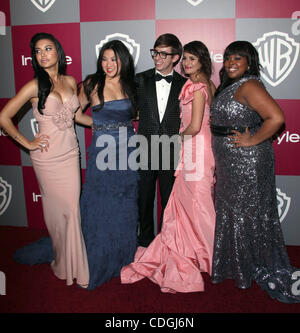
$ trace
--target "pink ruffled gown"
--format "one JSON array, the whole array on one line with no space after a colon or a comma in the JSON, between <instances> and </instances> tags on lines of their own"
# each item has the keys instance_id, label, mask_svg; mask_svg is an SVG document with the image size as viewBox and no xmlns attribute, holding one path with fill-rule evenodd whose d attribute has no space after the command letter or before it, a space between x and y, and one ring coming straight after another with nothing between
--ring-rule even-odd
<instances>
[{"instance_id":1,"label":"pink ruffled gown","mask_svg":"<svg viewBox=\"0 0 300 333\"><path fill-rule=\"evenodd\" d=\"M31 151L30 155L35 173L39 184L42 200L44 219L52 241L54 259L51 264L52 269L58 278L66 280L67 285L71 285L74 279L77 279L77 283L83 286L88 285L89 281L89 273L86 249L81 229L81 221L79 203L81 184L80 176L79 149L73 121L74 113L79 108L79 102L77 96L73 95L71 99L65 103L62 103L53 96L49 95L46 100L45 107L41 115L37 108L37 104L33 103L33 112L38 124L40 134L47 134L49 137L49 146L48 151L41 152L40 150Z\"/></svg>"},{"instance_id":2,"label":"pink ruffled gown","mask_svg":"<svg viewBox=\"0 0 300 333\"><path fill-rule=\"evenodd\" d=\"M206 101L202 125L200 132L190 139L183 142L180 161L175 173L176 179L167 205L164 212L164 218L161 232L156 237L148 248L140 247L136 251L134 262L124 267L121 272L121 283L133 283L146 277L160 286L162 292L195 292L204 290L204 283L201 272L206 272L211 276L215 221L215 212L213 198L214 176L215 165L211 145L211 134L209 124L210 113L206 85L201 83L194 83L189 79L183 87L179 97L181 104L181 131L185 129L191 121L193 92L200 89L206 97Z\"/></svg>"}]
</instances>

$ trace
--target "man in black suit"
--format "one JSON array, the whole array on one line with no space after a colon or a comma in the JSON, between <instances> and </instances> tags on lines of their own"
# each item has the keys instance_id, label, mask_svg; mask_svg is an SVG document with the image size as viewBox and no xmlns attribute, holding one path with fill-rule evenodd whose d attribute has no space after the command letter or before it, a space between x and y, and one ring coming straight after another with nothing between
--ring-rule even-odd
<instances>
[{"instance_id":1,"label":"man in black suit","mask_svg":"<svg viewBox=\"0 0 300 333\"><path fill-rule=\"evenodd\" d=\"M158 142L163 134L169 138L179 133L180 123L180 118L179 103L178 99L180 91L186 80L173 69L180 60L182 53L182 45L176 36L170 33L159 36L150 52L154 62L155 68L143 72L136 75L137 87L137 100L139 112L139 121L138 134L144 136L148 143L147 147L148 163L145 167L140 169L139 196L139 245L147 247L154 238L154 225L153 212L157 178L158 180L161 199L162 213L160 221L159 231L160 231L163 219L163 212L169 198L173 185L175 179L174 174L178 157L174 155L174 147L167 148L164 144ZM170 162L167 167L162 163L166 160Z\"/></svg>"}]
</instances>

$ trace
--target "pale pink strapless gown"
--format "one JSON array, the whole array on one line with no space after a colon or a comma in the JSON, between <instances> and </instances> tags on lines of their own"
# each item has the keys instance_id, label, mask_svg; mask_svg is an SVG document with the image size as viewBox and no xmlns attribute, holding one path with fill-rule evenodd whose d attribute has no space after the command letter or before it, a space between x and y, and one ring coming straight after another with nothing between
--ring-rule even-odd
<instances>
[{"instance_id":1,"label":"pale pink strapless gown","mask_svg":"<svg viewBox=\"0 0 300 333\"><path fill-rule=\"evenodd\" d=\"M162 292L195 292L204 290L204 283L201 272L208 272L211 276L215 221L215 213L213 200L214 172L215 165L211 145L211 134L209 124L209 112L208 95L206 89L206 85L188 80L183 87L180 95L182 123L181 121L181 131L191 122L193 92L200 89L206 95L206 102L201 131L191 139L184 142L181 151L181 158L175 174L176 178L169 200L164 212L164 218L161 232L156 237L148 248L140 247L136 251L134 262L124 267L121 272L121 283L133 283L146 277L159 285Z\"/></svg>"},{"instance_id":2,"label":"pale pink strapless gown","mask_svg":"<svg viewBox=\"0 0 300 333\"><path fill-rule=\"evenodd\" d=\"M54 253L54 259L51 266L55 274L58 278L66 280L67 285L71 285L76 278L79 285L87 285L89 281L89 273L86 249L81 229L81 221L79 203L81 182L80 177L79 150L78 143L74 128L74 112L78 109L79 105L77 96L73 95L71 99L65 103L61 103L56 97L48 96L42 116L37 109L37 104L33 103L33 112L38 124L40 134L45 134L49 136L49 147L47 152L42 152L39 150L31 151L30 155L37 179L42 197L43 212L46 225L52 241Z\"/></svg>"}]
</instances>

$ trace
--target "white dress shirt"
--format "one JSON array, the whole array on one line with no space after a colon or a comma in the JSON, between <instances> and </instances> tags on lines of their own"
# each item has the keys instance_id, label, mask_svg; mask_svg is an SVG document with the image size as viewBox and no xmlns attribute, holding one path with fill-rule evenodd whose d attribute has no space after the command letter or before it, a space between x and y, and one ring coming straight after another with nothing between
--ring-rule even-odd
<instances>
[{"instance_id":1,"label":"white dress shirt","mask_svg":"<svg viewBox=\"0 0 300 333\"><path fill-rule=\"evenodd\" d=\"M167 104L170 91L172 82L170 83L169 83L165 80L163 79L159 81L156 81L156 88L157 98L158 108L160 121L161 123L164 116ZM158 73L163 76L167 76L165 75L163 75L158 71L156 69L156 73ZM172 72L167 75L173 75L173 69Z\"/></svg>"}]
</instances>

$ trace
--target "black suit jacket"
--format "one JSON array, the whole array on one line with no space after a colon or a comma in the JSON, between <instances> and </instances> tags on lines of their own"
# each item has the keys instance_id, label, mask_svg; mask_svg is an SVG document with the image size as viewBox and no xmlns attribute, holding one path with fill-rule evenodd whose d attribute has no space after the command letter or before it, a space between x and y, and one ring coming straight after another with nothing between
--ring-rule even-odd
<instances>
[{"instance_id":1,"label":"black suit jacket","mask_svg":"<svg viewBox=\"0 0 300 333\"><path fill-rule=\"evenodd\" d=\"M139 121L138 134L143 135L147 139L149 146L149 152L150 150L151 135L164 135L172 136L179 133L180 124L179 95L182 88L187 79L182 76L175 71L173 73L173 79L167 104L164 116L160 123L157 99L155 77L155 68L136 74L137 94L137 104L139 112ZM171 152L171 164L173 160L172 151Z\"/></svg>"}]
</instances>

